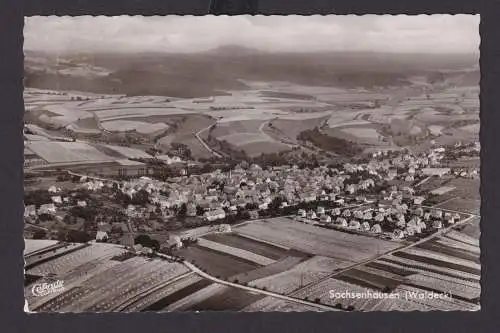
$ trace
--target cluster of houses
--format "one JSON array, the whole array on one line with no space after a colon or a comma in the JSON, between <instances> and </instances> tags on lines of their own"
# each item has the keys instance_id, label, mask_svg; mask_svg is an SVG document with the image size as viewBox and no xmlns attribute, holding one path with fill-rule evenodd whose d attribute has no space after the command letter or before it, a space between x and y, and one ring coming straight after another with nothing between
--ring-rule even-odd
<instances>
[{"instance_id":1,"label":"cluster of houses","mask_svg":"<svg viewBox=\"0 0 500 333\"><path fill-rule=\"evenodd\" d=\"M352 230L377 234L388 233L394 239L402 239L408 236L419 234L428 229L440 229L446 224L453 224L459 221L462 217L457 213L444 212L438 209L427 209L417 206L410 208L405 204L394 206L386 206L378 204L378 207L354 208L334 208L328 211L323 207L319 207L315 210L309 210L299 209L298 216L301 221L308 223L317 223L329 225L334 225L338 227Z\"/></svg>"},{"instance_id":2,"label":"cluster of houses","mask_svg":"<svg viewBox=\"0 0 500 333\"><path fill-rule=\"evenodd\" d=\"M345 197L355 197L359 201L366 202L366 196L372 196L385 205L392 205L400 214L408 215L408 209L402 201L416 205L421 205L425 198L415 195L414 184L422 179L450 174L462 177L464 170L454 174L450 168L440 168L440 162L448 148L434 148L427 152L413 153L406 151L374 153L369 162L356 164L348 163L336 167L322 166L315 168L300 168L295 165L286 165L275 167L263 168L256 164L239 166L227 172L219 170L211 173L170 178L166 182L143 177L130 180L115 181L81 177L79 187L89 192L118 191L132 199L140 190L148 194L146 205L130 205L123 211L127 217L147 221L152 214L165 219L174 218L182 212L183 216L201 218L210 222L219 221L243 208L253 214L261 210L267 210L275 198L280 197L280 207L296 207L302 203L331 202L343 207ZM426 220L425 214L404 221L404 227L401 218L385 211L358 212L352 211L352 217L343 215L351 210L347 209L341 212L334 210L332 214L325 214L321 212L305 213L306 217L328 223L346 224L352 228L376 232L383 229L381 223L390 218L400 221L397 230L410 234L429 227L430 220ZM53 202L38 207L26 206L25 216L35 216L39 214L55 214L59 206L67 205L87 206L85 201L62 195L61 189L54 185L48 189ZM445 215L443 219L450 223L453 219ZM145 222L144 232L150 229ZM304 211L300 211L300 216L304 216ZM431 227L439 227L437 222Z\"/></svg>"}]
</instances>

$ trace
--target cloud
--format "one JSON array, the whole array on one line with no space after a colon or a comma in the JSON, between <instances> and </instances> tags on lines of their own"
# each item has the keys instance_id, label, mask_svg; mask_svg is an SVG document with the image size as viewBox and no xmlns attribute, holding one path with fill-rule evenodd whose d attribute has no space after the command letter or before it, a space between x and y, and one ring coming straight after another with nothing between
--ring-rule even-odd
<instances>
[{"instance_id":1,"label":"cloud","mask_svg":"<svg viewBox=\"0 0 500 333\"><path fill-rule=\"evenodd\" d=\"M342 16L330 15L326 16L158 16L151 17L133 16L104 17L100 16L57 17L55 16L26 18L25 31L25 49L54 52L105 52L109 51L122 52L196 52L211 49L226 44L239 45L273 52L286 51L365 51L388 52L437 53L477 53L479 46L479 15L426 15L412 16L400 15L396 16L386 15Z\"/></svg>"}]
</instances>

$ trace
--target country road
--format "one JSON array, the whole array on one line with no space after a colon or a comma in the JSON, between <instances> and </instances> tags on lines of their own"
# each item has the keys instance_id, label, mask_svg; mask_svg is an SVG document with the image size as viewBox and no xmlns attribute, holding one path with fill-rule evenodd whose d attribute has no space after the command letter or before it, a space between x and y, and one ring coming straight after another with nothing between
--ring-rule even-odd
<instances>
[{"instance_id":1,"label":"country road","mask_svg":"<svg viewBox=\"0 0 500 333\"><path fill-rule=\"evenodd\" d=\"M284 295L269 291L262 290L257 288L246 286L235 283L230 282L216 278L202 271L194 265L184 260L184 263L190 270L203 277L216 283L232 287L251 292L273 297L286 301L297 303L304 305L313 307L327 311L344 311L333 307L304 300ZM168 256L163 254L157 253L159 257L165 258L170 260L171 258Z\"/></svg>"},{"instance_id":2,"label":"country road","mask_svg":"<svg viewBox=\"0 0 500 333\"><path fill-rule=\"evenodd\" d=\"M208 126L207 127L202 129L195 134L195 136L199 142L203 145L205 149L209 151L210 153L219 158L222 158L222 155L221 155L212 149L200 136L202 133L210 129L213 125L213 124Z\"/></svg>"}]
</instances>

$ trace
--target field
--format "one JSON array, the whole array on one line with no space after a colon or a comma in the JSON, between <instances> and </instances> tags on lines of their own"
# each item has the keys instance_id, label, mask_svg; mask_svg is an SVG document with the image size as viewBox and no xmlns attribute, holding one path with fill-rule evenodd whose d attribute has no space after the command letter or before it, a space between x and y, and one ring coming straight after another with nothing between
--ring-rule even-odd
<instances>
[{"instance_id":1,"label":"field","mask_svg":"<svg viewBox=\"0 0 500 333\"><path fill-rule=\"evenodd\" d=\"M265 266L274 263L274 260L254 253L249 251L233 247L216 242L201 238L199 238L197 245L203 248L205 248L219 252L225 253L229 255L235 256L243 259L246 261L250 261L255 263L258 265Z\"/></svg>"},{"instance_id":2,"label":"field","mask_svg":"<svg viewBox=\"0 0 500 333\"><path fill-rule=\"evenodd\" d=\"M289 252L287 250L244 237L240 236L237 234L211 234L204 237L204 238L224 244L230 246L246 250L263 256L271 259L278 260L286 257Z\"/></svg>"},{"instance_id":3,"label":"field","mask_svg":"<svg viewBox=\"0 0 500 333\"><path fill-rule=\"evenodd\" d=\"M135 257L122 261L114 261L107 258L106 263L111 263L88 271L88 267L79 267L79 278L67 282L64 275L58 277L65 280L65 291L35 307L40 311L90 311L94 312L109 311L127 304L129 300L165 283L165 282L187 273L187 269L181 264L168 263L159 259L147 259L139 257ZM74 298L79 299L76 303Z\"/></svg>"},{"instance_id":4,"label":"field","mask_svg":"<svg viewBox=\"0 0 500 333\"><path fill-rule=\"evenodd\" d=\"M37 251L50 247L57 244L58 242L54 240L38 240L26 239L25 241L25 245L24 254L25 256Z\"/></svg>"},{"instance_id":5,"label":"field","mask_svg":"<svg viewBox=\"0 0 500 333\"><path fill-rule=\"evenodd\" d=\"M239 289L228 287L220 287L221 290L214 295L195 304L186 309L189 311L238 311L265 297L264 295L254 293Z\"/></svg>"},{"instance_id":6,"label":"field","mask_svg":"<svg viewBox=\"0 0 500 333\"><path fill-rule=\"evenodd\" d=\"M474 200L474 199L455 198L451 198L451 200L442 203L437 205L437 207L444 209L479 215L480 211L480 204L481 204L479 199Z\"/></svg>"},{"instance_id":7,"label":"field","mask_svg":"<svg viewBox=\"0 0 500 333\"><path fill-rule=\"evenodd\" d=\"M297 312L322 311L318 309L318 308L301 304L296 303L278 299L269 296L262 299L242 309L242 311L247 312Z\"/></svg>"},{"instance_id":8,"label":"field","mask_svg":"<svg viewBox=\"0 0 500 333\"><path fill-rule=\"evenodd\" d=\"M100 152L95 148L86 143L80 142L55 142L37 141L28 143L27 147L43 159L49 163L79 162L92 161L108 161L112 160L110 157Z\"/></svg>"},{"instance_id":9,"label":"field","mask_svg":"<svg viewBox=\"0 0 500 333\"><path fill-rule=\"evenodd\" d=\"M187 145L194 157L201 157L208 158L212 156L212 155L201 143L195 136L198 132L204 129L208 129L209 126L215 123L215 121L209 117L204 115L194 114L185 117L184 120L177 124L175 132L161 138L157 141L160 146L165 149L169 149L172 142L181 143ZM203 140L204 138L203 133L199 133Z\"/></svg>"},{"instance_id":10,"label":"field","mask_svg":"<svg viewBox=\"0 0 500 333\"><path fill-rule=\"evenodd\" d=\"M341 269L353 263L320 256L316 256L308 260L304 261L285 271L272 275L255 280L248 284L251 286L265 287L267 290L287 294L293 293L300 288L316 281L332 273L336 270Z\"/></svg>"},{"instance_id":11,"label":"field","mask_svg":"<svg viewBox=\"0 0 500 333\"><path fill-rule=\"evenodd\" d=\"M200 247L195 245L187 248L183 248L177 251L177 254L199 267L207 270L207 273L217 277L217 276L227 278L241 273L250 271L260 266L259 265L234 256Z\"/></svg>"},{"instance_id":12,"label":"field","mask_svg":"<svg viewBox=\"0 0 500 333\"><path fill-rule=\"evenodd\" d=\"M106 145L104 145L104 147L117 153L125 157L126 158L151 158L151 155L148 154L138 149L120 146Z\"/></svg>"},{"instance_id":13,"label":"field","mask_svg":"<svg viewBox=\"0 0 500 333\"><path fill-rule=\"evenodd\" d=\"M135 131L142 134L149 134L157 132L166 130L169 126L164 123L149 123L137 121L119 120L114 121L110 121L102 122L101 125L105 130L113 132L118 132Z\"/></svg>"},{"instance_id":14,"label":"field","mask_svg":"<svg viewBox=\"0 0 500 333\"><path fill-rule=\"evenodd\" d=\"M310 254L325 256L342 260L357 262L387 251L396 248L399 244L368 237L344 233L333 230L320 228L310 225L297 222L287 218L276 218L263 221L259 221L234 228L234 232L245 235L286 246Z\"/></svg>"}]
</instances>

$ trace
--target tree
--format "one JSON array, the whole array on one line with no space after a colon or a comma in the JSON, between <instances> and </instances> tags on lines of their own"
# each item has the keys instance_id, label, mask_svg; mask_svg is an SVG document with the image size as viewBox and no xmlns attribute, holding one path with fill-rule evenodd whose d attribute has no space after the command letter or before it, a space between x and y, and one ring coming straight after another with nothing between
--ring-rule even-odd
<instances>
[{"instance_id":1,"label":"tree","mask_svg":"<svg viewBox=\"0 0 500 333\"><path fill-rule=\"evenodd\" d=\"M187 210L187 206L186 203L183 203L180 207L178 212L178 216L182 218L186 217Z\"/></svg>"},{"instance_id":2,"label":"tree","mask_svg":"<svg viewBox=\"0 0 500 333\"><path fill-rule=\"evenodd\" d=\"M35 231L33 235L33 239L45 239L47 235L47 232L44 230L40 229L40 230Z\"/></svg>"},{"instance_id":3,"label":"tree","mask_svg":"<svg viewBox=\"0 0 500 333\"><path fill-rule=\"evenodd\" d=\"M92 238L88 233L84 231L74 230L70 230L67 235L66 238L67 241L72 242L81 243L85 243L91 240Z\"/></svg>"}]
</instances>

